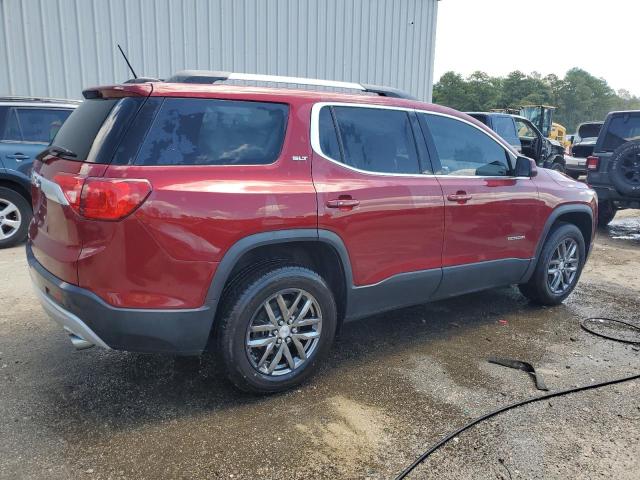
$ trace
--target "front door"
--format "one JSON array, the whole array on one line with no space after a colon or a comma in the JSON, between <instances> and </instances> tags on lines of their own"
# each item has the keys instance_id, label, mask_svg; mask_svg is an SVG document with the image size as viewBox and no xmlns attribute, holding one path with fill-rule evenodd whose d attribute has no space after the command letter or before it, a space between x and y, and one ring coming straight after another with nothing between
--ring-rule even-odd
<instances>
[{"instance_id":1,"label":"front door","mask_svg":"<svg viewBox=\"0 0 640 480\"><path fill-rule=\"evenodd\" d=\"M513 175L515 156L490 132L462 119L430 113L420 113L419 117L429 143L436 175L443 189L445 204L445 230L443 252L443 284L437 296L446 296L517 282L523 276L533 256L542 227L542 214L543 204L539 198L536 185L531 178L518 178Z\"/></svg>"},{"instance_id":2,"label":"front door","mask_svg":"<svg viewBox=\"0 0 640 480\"><path fill-rule=\"evenodd\" d=\"M348 312L347 316L361 316L385 308L426 301L440 284L444 208L441 188L435 177L425 175L424 141L414 114L411 110L349 104L316 104L312 113L313 178L318 200L318 228L333 232L341 238L348 252L352 270L353 282L358 299L349 306L359 312Z\"/></svg>"}]
</instances>

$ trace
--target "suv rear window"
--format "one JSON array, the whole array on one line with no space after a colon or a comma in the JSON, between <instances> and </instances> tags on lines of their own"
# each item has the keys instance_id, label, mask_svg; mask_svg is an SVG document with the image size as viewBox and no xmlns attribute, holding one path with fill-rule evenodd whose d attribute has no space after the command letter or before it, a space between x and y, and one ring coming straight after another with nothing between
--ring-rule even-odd
<instances>
[{"instance_id":1,"label":"suv rear window","mask_svg":"<svg viewBox=\"0 0 640 480\"><path fill-rule=\"evenodd\" d=\"M601 129L603 123L589 123L587 124L583 124L578 127L578 131L577 133L579 137L583 139L588 138L597 138Z\"/></svg>"},{"instance_id":2,"label":"suv rear window","mask_svg":"<svg viewBox=\"0 0 640 480\"><path fill-rule=\"evenodd\" d=\"M89 99L83 101L81 105L74 111L64 123L53 140L52 145L58 146L72 151L76 156L70 159L84 161L86 160L94 140L105 120L113 108L121 99Z\"/></svg>"},{"instance_id":3,"label":"suv rear window","mask_svg":"<svg viewBox=\"0 0 640 480\"><path fill-rule=\"evenodd\" d=\"M288 115L288 106L283 104L244 101L209 99L166 98L140 150L135 163L139 165L245 165L268 164L275 162L279 155L283 145Z\"/></svg>"},{"instance_id":4,"label":"suv rear window","mask_svg":"<svg viewBox=\"0 0 640 480\"><path fill-rule=\"evenodd\" d=\"M610 119L602 145L602 149L606 151L612 151L621 145L629 141L640 140L640 113L624 114L615 115Z\"/></svg>"}]
</instances>

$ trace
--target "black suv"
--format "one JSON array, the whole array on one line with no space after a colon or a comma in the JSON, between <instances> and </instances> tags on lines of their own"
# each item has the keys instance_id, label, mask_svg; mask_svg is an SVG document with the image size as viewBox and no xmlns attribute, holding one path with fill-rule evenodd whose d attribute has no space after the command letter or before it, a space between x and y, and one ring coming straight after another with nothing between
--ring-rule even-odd
<instances>
[{"instance_id":1,"label":"black suv","mask_svg":"<svg viewBox=\"0 0 640 480\"><path fill-rule=\"evenodd\" d=\"M609 113L600 132L592 155L587 158L587 181L598 194L599 204L598 222L600 226L605 226L612 221L618 209L633 208L640 208L640 111L619 111Z\"/></svg>"}]
</instances>

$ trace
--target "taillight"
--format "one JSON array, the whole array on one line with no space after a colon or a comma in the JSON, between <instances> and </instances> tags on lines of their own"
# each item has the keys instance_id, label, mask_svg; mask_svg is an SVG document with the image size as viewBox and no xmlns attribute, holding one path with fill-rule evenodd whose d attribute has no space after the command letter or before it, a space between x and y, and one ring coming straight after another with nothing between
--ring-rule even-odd
<instances>
[{"instance_id":1,"label":"taillight","mask_svg":"<svg viewBox=\"0 0 640 480\"><path fill-rule=\"evenodd\" d=\"M83 177L71 174L62 173L55 176L54 180L61 188L70 206L83 217L94 220L119 220L130 214L143 203L152 190L151 184L147 180L141 179L120 179L89 177Z\"/></svg>"},{"instance_id":2,"label":"taillight","mask_svg":"<svg viewBox=\"0 0 640 480\"><path fill-rule=\"evenodd\" d=\"M53 179L61 188L66 199L72 208L77 211L80 205L81 193L85 178L74 174L64 173L60 173L55 175Z\"/></svg>"},{"instance_id":3,"label":"taillight","mask_svg":"<svg viewBox=\"0 0 640 480\"><path fill-rule=\"evenodd\" d=\"M142 204L152 190L151 185L147 180L139 179L116 179L88 178L83 188L81 197L80 212L85 218L99 220L118 220L127 216Z\"/></svg>"},{"instance_id":4,"label":"taillight","mask_svg":"<svg viewBox=\"0 0 640 480\"><path fill-rule=\"evenodd\" d=\"M588 170L596 171L598 170L599 162L599 157L595 156L589 156L586 161L586 165Z\"/></svg>"}]
</instances>

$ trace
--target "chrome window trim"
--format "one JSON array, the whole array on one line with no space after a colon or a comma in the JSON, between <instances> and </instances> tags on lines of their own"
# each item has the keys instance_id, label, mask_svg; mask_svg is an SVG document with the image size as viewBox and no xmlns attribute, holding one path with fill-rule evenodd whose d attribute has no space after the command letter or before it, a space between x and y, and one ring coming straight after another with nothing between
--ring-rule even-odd
<instances>
[{"instance_id":1,"label":"chrome window trim","mask_svg":"<svg viewBox=\"0 0 640 480\"><path fill-rule=\"evenodd\" d=\"M45 103L23 102L0 102L0 107L7 107L30 108L35 108L51 110L75 110L81 104L51 104Z\"/></svg>"},{"instance_id":2,"label":"chrome window trim","mask_svg":"<svg viewBox=\"0 0 640 480\"><path fill-rule=\"evenodd\" d=\"M387 173L366 171L343 163L325 154L321 148L319 134L319 118L320 112L323 107L339 106L365 108L372 108L386 110L394 110L427 114L445 117L459 121L475 128L491 139L504 149L512 161L516 161L516 155L511 151L511 147L505 142L489 134L480 127L464 119L451 115L445 113L419 109L395 106L370 104L347 102L318 102L313 105L311 113L310 139L313 151L324 158L344 168L363 174L378 176L391 176L417 178L433 177L438 178L458 178L493 179L530 179L526 177L500 176L463 176L421 173L417 174Z\"/></svg>"}]
</instances>

